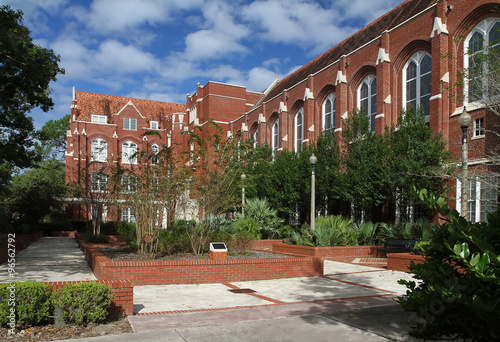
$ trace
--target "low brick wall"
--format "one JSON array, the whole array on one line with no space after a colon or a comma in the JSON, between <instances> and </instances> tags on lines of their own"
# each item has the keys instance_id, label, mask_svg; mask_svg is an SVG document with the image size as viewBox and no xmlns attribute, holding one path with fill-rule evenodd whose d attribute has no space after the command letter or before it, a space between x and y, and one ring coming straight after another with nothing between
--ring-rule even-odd
<instances>
[{"instance_id":1,"label":"low brick wall","mask_svg":"<svg viewBox=\"0 0 500 342\"><path fill-rule=\"evenodd\" d=\"M52 237L75 237L75 234L78 232L75 230L73 231L52 231L51 234Z\"/></svg>"},{"instance_id":2,"label":"low brick wall","mask_svg":"<svg viewBox=\"0 0 500 342\"><path fill-rule=\"evenodd\" d=\"M408 253L387 253L387 269L392 270L405 272L409 272L409 267L412 260L416 264L423 264L425 261L424 257L419 255L415 255Z\"/></svg>"},{"instance_id":3,"label":"low brick wall","mask_svg":"<svg viewBox=\"0 0 500 342\"><path fill-rule=\"evenodd\" d=\"M203 260L161 261L114 262L96 248L100 245L87 244L80 239L77 240L97 279L102 280L127 279L137 285L203 283L258 280L299 277L321 276L323 272L323 263L319 258L303 257L252 259Z\"/></svg>"},{"instance_id":4,"label":"low brick wall","mask_svg":"<svg viewBox=\"0 0 500 342\"><path fill-rule=\"evenodd\" d=\"M276 239L272 240L271 239L267 240L255 240L251 241L250 245L250 249L255 250L272 251L273 247L274 244L278 244L283 243L283 239Z\"/></svg>"},{"instance_id":5,"label":"low brick wall","mask_svg":"<svg viewBox=\"0 0 500 342\"><path fill-rule=\"evenodd\" d=\"M86 281L70 281L48 282L44 283L52 286L53 291L66 287L67 284L73 284L85 282L95 282L100 283L112 288L115 297L112 301L111 306L108 310L110 316L128 316L133 315L133 283L129 280L123 279L118 280L108 280Z\"/></svg>"},{"instance_id":6,"label":"low brick wall","mask_svg":"<svg viewBox=\"0 0 500 342\"><path fill-rule=\"evenodd\" d=\"M377 246L349 246L327 247L313 247L287 244L283 243L274 243L272 247L273 252L301 256L306 256L319 258L338 257L359 257L376 256L377 250Z\"/></svg>"}]
</instances>

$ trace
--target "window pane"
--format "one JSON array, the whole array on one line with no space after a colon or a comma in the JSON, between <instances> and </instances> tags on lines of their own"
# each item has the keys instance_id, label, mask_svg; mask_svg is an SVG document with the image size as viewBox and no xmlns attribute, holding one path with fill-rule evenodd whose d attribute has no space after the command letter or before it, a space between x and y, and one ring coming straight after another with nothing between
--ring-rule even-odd
<instances>
[{"instance_id":1,"label":"window pane","mask_svg":"<svg viewBox=\"0 0 500 342\"><path fill-rule=\"evenodd\" d=\"M422 60L420 69L421 67L420 73L423 74L431 72L432 66L432 61L430 56L426 54Z\"/></svg>"},{"instance_id":2,"label":"window pane","mask_svg":"<svg viewBox=\"0 0 500 342\"><path fill-rule=\"evenodd\" d=\"M408 81L406 85L406 95L407 103L410 102L414 102L416 98L416 79L413 80L409 81Z\"/></svg>"},{"instance_id":3,"label":"window pane","mask_svg":"<svg viewBox=\"0 0 500 342\"><path fill-rule=\"evenodd\" d=\"M484 39L482 34L478 32L475 32L473 36L471 38L469 42L469 49L470 49L469 53L472 54L481 51L483 48L483 43Z\"/></svg>"},{"instance_id":4,"label":"window pane","mask_svg":"<svg viewBox=\"0 0 500 342\"><path fill-rule=\"evenodd\" d=\"M411 80L415 78L416 78L416 72L417 66L416 68L416 63L412 61L408 66L407 69L407 76L406 74L407 80Z\"/></svg>"},{"instance_id":5,"label":"window pane","mask_svg":"<svg viewBox=\"0 0 500 342\"><path fill-rule=\"evenodd\" d=\"M489 46L492 46L500 43L500 21L498 21L492 28L489 33L489 38L488 36L489 42Z\"/></svg>"}]
</instances>

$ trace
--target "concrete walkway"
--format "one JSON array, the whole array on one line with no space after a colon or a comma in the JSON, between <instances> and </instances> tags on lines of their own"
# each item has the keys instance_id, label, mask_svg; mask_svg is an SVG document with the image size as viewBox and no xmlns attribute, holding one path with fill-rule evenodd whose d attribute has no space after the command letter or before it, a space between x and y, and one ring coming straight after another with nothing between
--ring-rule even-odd
<instances>
[{"instance_id":1,"label":"concrete walkway","mask_svg":"<svg viewBox=\"0 0 500 342\"><path fill-rule=\"evenodd\" d=\"M0 283L5 283L11 281L24 281L29 280L43 282L90 280L96 280L75 239L70 237L42 237L24 250L18 253L15 258L15 268L14 278L10 278L9 276L7 263L0 265Z\"/></svg>"},{"instance_id":2,"label":"concrete walkway","mask_svg":"<svg viewBox=\"0 0 500 342\"><path fill-rule=\"evenodd\" d=\"M393 299L406 291L405 287L396 283L400 278L411 279L410 274L348 263L325 260L323 277L298 278L203 284L134 286L134 316L128 317L135 333L82 339L86 341L238 341L364 341L417 341L408 335L410 313L405 313ZM73 280L91 280L95 279L74 238L60 238L44 237L16 256L16 280L56 281ZM7 265L0 265L0 282L9 282Z\"/></svg>"}]
</instances>

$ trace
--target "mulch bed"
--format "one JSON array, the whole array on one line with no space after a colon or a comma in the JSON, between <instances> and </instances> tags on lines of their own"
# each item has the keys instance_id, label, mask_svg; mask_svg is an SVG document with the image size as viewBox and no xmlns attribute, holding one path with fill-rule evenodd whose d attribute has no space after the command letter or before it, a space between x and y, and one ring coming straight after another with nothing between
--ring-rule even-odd
<instances>
[{"instance_id":1,"label":"mulch bed","mask_svg":"<svg viewBox=\"0 0 500 342\"><path fill-rule=\"evenodd\" d=\"M160 261L179 260L209 260L209 254L195 255L191 253L178 253L170 255L157 255L152 259L146 255L144 255L137 253L129 247L98 247L99 252L100 251L113 261L147 261L156 260ZM289 255L277 254L268 252L248 250L236 250L228 252L228 259L252 259L275 258L289 258Z\"/></svg>"},{"instance_id":2,"label":"mulch bed","mask_svg":"<svg viewBox=\"0 0 500 342\"><path fill-rule=\"evenodd\" d=\"M53 324L31 327L17 330L14 335L8 336L8 331L5 327L0 329L0 340L17 342L18 341L49 341L65 339L76 339L80 338L132 333L133 331L127 318L121 317L123 318L110 318L100 324L88 324L87 326L69 325L62 327L58 327Z\"/></svg>"}]
</instances>

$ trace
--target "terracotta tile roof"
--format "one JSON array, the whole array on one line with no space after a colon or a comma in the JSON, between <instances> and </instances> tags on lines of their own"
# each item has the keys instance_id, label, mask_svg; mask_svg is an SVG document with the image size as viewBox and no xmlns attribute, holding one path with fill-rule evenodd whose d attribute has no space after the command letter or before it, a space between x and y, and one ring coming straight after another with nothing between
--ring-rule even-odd
<instances>
[{"instance_id":1,"label":"terracotta tile roof","mask_svg":"<svg viewBox=\"0 0 500 342\"><path fill-rule=\"evenodd\" d=\"M141 114L149 120L154 120L161 121L161 119L174 113L185 112L187 106L183 104L178 104L148 100L100 94L86 92L76 91L75 95L79 112L78 120L85 121L90 121L90 114L106 115L109 114L113 115L117 113L130 101L134 104Z\"/></svg>"},{"instance_id":2,"label":"terracotta tile roof","mask_svg":"<svg viewBox=\"0 0 500 342\"><path fill-rule=\"evenodd\" d=\"M347 54L381 35L385 30L389 30L395 27L434 4L437 0L407 0L392 10L365 27L331 49L321 55L279 82L269 93L265 98L264 101L270 100L285 90L306 79L311 74L315 73L336 61L342 56Z\"/></svg>"}]
</instances>

